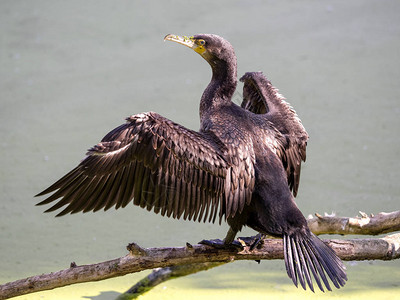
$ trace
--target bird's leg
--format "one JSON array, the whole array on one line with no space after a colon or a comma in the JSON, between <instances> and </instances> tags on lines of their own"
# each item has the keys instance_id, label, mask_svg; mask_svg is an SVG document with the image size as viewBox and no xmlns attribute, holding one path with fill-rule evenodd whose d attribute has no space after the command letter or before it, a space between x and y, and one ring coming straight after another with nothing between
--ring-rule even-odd
<instances>
[{"instance_id":1,"label":"bird's leg","mask_svg":"<svg viewBox=\"0 0 400 300\"><path fill-rule=\"evenodd\" d=\"M232 227L230 227L224 240L224 243L227 244L231 244L234 240L237 233L237 230L233 230Z\"/></svg>"},{"instance_id":2,"label":"bird's leg","mask_svg":"<svg viewBox=\"0 0 400 300\"><path fill-rule=\"evenodd\" d=\"M233 247L237 249L243 250L243 245L238 241L234 240L237 233L237 230L232 229L232 227L230 227L226 236L223 240L219 239L207 240L203 240L198 243L201 244L211 246L215 248L221 249L226 248L231 248Z\"/></svg>"}]
</instances>

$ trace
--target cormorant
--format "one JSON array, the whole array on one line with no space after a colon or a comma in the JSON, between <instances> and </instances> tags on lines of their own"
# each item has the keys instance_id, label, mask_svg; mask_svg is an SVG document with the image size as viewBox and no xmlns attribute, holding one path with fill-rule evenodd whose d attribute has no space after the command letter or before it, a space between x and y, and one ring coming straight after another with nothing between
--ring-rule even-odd
<instances>
[{"instance_id":1,"label":"cormorant","mask_svg":"<svg viewBox=\"0 0 400 300\"><path fill-rule=\"evenodd\" d=\"M66 206L57 216L73 213L124 207L133 200L134 204L169 217L212 222L225 219L230 227L224 240L202 241L213 246L227 246L233 242L238 231L244 226L248 226L262 234L283 238L285 264L288 275L297 287L298 281L305 290L307 285L313 290L312 276L321 290L331 290L328 277L337 288L342 287L347 279L344 265L331 248L310 232L305 219L293 200L298 191L301 164L306 158L306 147L308 135L296 113L261 72L247 73L240 80L244 82L242 107L231 102L237 83L236 55L230 43L217 35L201 34L190 37L167 35L164 39L185 45L197 52L211 65L212 79L202 95L200 103L200 130L196 132L171 121L154 112L141 113L127 118L127 122L111 131L96 145L88 150L87 155L78 166L37 196L55 192L37 205L56 202L46 213Z\"/></svg>"}]
</instances>

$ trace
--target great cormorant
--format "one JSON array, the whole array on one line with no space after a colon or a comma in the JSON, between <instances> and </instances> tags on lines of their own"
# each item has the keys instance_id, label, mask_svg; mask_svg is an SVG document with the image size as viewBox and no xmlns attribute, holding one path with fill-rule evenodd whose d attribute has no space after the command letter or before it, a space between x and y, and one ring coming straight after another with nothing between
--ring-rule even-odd
<instances>
[{"instance_id":1,"label":"great cormorant","mask_svg":"<svg viewBox=\"0 0 400 300\"><path fill-rule=\"evenodd\" d=\"M331 290L328 279L339 289L347 279L344 265L331 248L310 232L304 217L293 200L298 191L301 163L305 160L308 135L296 113L261 72L247 73L240 80L244 82L242 107L231 102L237 83L236 55L230 43L217 35L203 34L191 37L167 35L164 40L174 41L189 47L202 56L212 67L212 79L202 95L200 103L200 131L193 131L171 121L154 112L141 113L127 118L127 122L111 131L96 145L88 150L87 155L78 166L37 196L55 192L37 205L57 202L46 213L66 206L57 216L73 213L124 207L133 200L134 204L169 217L212 222L225 219L230 227L224 240L203 241L214 246L229 245L243 226L248 226L261 233L283 238L285 263L288 275L297 287L298 280L305 290L307 285L313 290L312 276L323 292L323 282L327 289Z\"/></svg>"}]
</instances>

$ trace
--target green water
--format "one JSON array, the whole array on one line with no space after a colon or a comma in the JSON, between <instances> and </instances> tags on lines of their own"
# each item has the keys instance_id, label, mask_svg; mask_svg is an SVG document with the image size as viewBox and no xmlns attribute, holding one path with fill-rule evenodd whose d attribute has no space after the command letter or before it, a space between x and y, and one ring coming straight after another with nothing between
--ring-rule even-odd
<instances>
[{"instance_id":1,"label":"green water","mask_svg":"<svg viewBox=\"0 0 400 300\"><path fill-rule=\"evenodd\" d=\"M134 240L143 247L180 246L188 241L194 243L202 239L224 236L228 227L170 220L132 206L122 210L54 218L54 214L42 214L43 208L33 206L38 201L32 197L79 163L87 149L96 143L111 129L121 124L127 115L153 110L192 129L198 129L198 104L200 96L210 78L210 68L197 54L182 46L163 42L164 34L171 33L189 35L200 33L215 33L227 38L235 47L240 75L247 71L262 70L296 109L310 135L307 163L303 167L298 203L304 214L335 212L339 215L354 216L360 210L370 213L399 210L400 102L400 1L206 1L189 2L111 1L3 1L0 7L0 283L67 268L73 260L79 265L103 261L125 255L125 245ZM163 284L142 299L225 299L259 298L264 299L320 298L322 293L311 294L296 289L285 275L283 261L263 262L259 265L253 262L236 263ZM400 263L396 261L348 263L349 282L342 290L327 294L323 298L370 299L395 299L400 292ZM111 299L144 276L146 272L96 283L82 284L47 292L24 296L17 299ZM234 99L240 101L240 92ZM242 234L254 234L249 230Z\"/></svg>"}]
</instances>

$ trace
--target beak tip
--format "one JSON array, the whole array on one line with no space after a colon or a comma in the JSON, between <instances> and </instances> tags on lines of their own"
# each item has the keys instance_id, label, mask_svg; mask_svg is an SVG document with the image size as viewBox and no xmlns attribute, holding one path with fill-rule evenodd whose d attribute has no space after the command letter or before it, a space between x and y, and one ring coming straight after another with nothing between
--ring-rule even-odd
<instances>
[{"instance_id":1,"label":"beak tip","mask_svg":"<svg viewBox=\"0 0 400 300\"><path fill-rule=\"evenodd\" d=\"M171 35L172 37L172 34L168 34L166 35L165 36L163 40L165 41L168 40Z\"/></svg>"},{"instance_id":2,"label":"beak tip","mask_svg":"<svg viewBox=\"0 0 400 300\"><path fill-rule=\"evenodd\" d=\"M175 34L168 34L164 37L164 41L168 40L169 41L175 42L186 46L190 48L193 48L194 44L193 38L192 37L173 35Z\"/></svg>"}]
</instances>

